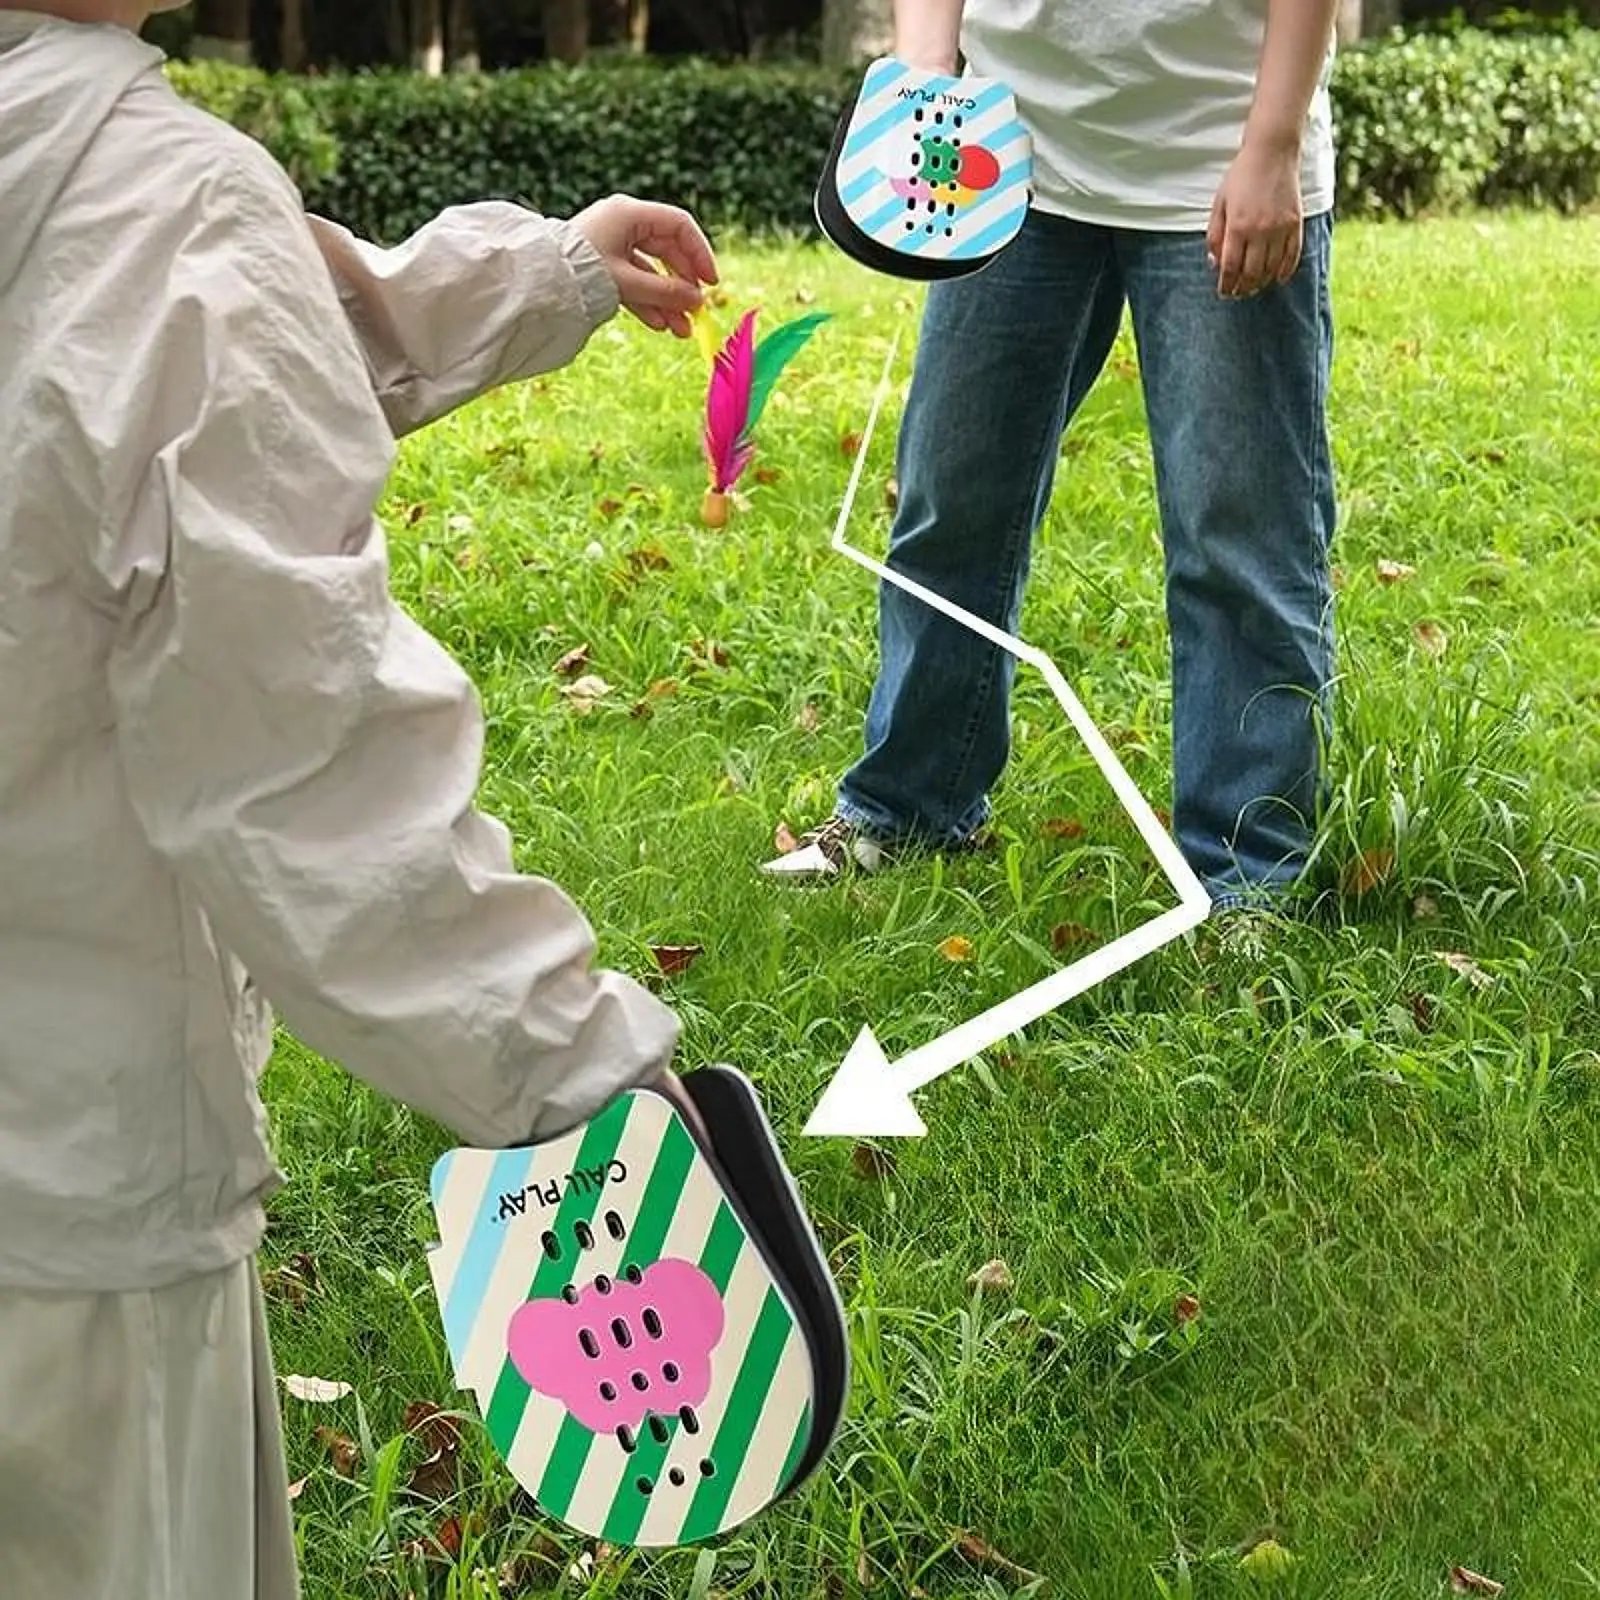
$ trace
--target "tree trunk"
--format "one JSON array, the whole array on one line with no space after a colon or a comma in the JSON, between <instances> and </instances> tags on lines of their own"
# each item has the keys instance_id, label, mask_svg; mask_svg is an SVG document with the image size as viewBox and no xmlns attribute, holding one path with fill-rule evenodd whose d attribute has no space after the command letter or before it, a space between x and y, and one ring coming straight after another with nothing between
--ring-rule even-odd
<instances>
[{"instance_id":1,"label":"tree trunk","mask_svg":"<svg viewBox=\"0 0 1600 1600\"><path fill-rule=\"evenodd\" d=\"M283 71L297 73L305 70L306 56L305 0L282 0L279 46L280 67Z\"/></svg>"},{"instance_id":2,"label":"tree trunk","mask_svg":"<svg viewBox=\"0 0 1600 1600\"><path fill-rule=\"evenodd\" d=\"M478 72L480 63L472 0L450 0L447 33L449 66L452 71Z\"/></svg>"},{"instance_id":3,"label":"tree trunk","mask_svg":"<svg viewBox=\"0 0 1600 1600\"><path fill-rule=\"evenodd\" d=\"M387 64L397 66L405 62L409 56L407 27L408 15L408 0L388 0L385 15L385 45L387 53Z\"/></svg>"},{"instance_id":4,"label":"tree trunk","mask_svg":"<svg viewBox=\"0 0 1600 1600\"><path fill-rule=\"evenodd\" d=\"M444 66L444 45L442 0L413 0L411 39L412 64L414 69L430 77L441 77Z\"/></svg>"},{"instance_id":5,"label":"tree trunk","mask_svg":"<svg viewBox=\"0 0 1600 1600\"><path fill-rule=\"evenodd\" d=\"M577 64L583 61L589 47L589 13L587 0L541 0L546 58L568 64Z\"/></svg>"},{"instance_id":6,"label":"tree trunk","mask_svg":"<svg viewBox=\"0 0 1600 1600\"><path fill-rule=\"evenodd\" d=\"M221 59L240 65L250 65L253 59L250 0L199 0L196 9L194 34L191 49L197 59Z\"/></svg>"},{"instance_id":7,"label":"tree trunk","mask_svg":"<svg viewBox=\"0 0 1600 1600\"><path fill-rule=\"evenodd\" d=\"M608 42L615 41L633 55L647 54L650 23L650 0L607 0L605 7L605 33Z\"/></svg>"},{"instance_id":8,"label":"tree trunk","mask_svg":"<svg viewBox=\"0 0 1600 1600\"><path fill-rule=\"evenodd\" d=\"M650 0L628 0L627 43L631 54L642 55L647 54L650 24Z\"/></svg>"},{"instance_id":9,"label":"tree trunk","mask_svg":"<svg viewBox=\"0 0 1600 1600\"><path fill-rule=\"evenodd\" d=\"M838 66L849 66L886 54L892 49L894 34L891 0L824 0L822 22L822 56L825 63Z\"/></svg>"}]
</instances>

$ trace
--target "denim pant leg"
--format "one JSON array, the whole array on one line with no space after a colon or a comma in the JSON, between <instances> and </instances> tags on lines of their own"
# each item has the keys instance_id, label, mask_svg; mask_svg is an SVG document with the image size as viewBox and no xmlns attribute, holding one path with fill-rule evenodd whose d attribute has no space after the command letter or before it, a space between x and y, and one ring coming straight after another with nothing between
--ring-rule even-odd
<instances>
[{"instance_id":1,"label":"denim pant leg","mask_svg":"<svg viewBox=\"0 0 1600 1600\"><path fill-rule=\"evenodd\" d=\"M1329 281L1331 217L1307 219L1302 259L1293 280L1248 300L1221 300L1202 235L1125 233L1118 240L1140 358L1164 537L1174 685L1174 830L1184 854L1222 905L1291 884L1304 868L1314 825L1333 672L1330 548L1335 519L1332 465L1325 415L1332 347Z\"/></svg>"},{"instance_id":2,"label":"denim pant leg","mask_svg":"<svg viewBox=\"0 0 1600 1600\"><path fill-rule=\"evenodd\" d=\"M1034 212L1013 244L985 272L930 289L899 444L899 505L891 532L889 566L976 615L1015 633L1034 534L1048 505L1063 429L1102 368L1118 330L1124 301L1112 232ZM871 835L954 844L973 832L988 816L988 793L1010 754L1009 702L1015 659L891 584L880 587L880 668L866 718L864 754L841 782L837 810Z\"/></svg>"}]
</instances>

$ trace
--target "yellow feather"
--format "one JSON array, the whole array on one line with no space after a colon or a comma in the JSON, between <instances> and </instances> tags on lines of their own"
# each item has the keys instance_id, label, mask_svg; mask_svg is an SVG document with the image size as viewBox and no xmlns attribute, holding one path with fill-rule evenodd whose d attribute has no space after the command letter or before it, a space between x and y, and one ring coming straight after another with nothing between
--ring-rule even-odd
<instances>
[{"instance_id":1,"label":"yellow feather","mask_svg":"<svg viewBox=\"0 0 1600 1600\"><path fill-rule=\"evenodd\" d=\"M713 369L721 344L717 330L711 316L709 304L705 303L691 315L690 319L693 336L709 370Z\"/></svg>"},{"instance_id":2,"label":"yellow feather","mask_svg":"<svg viewBox=\"0 0 1600 1600\"><path fill-rule=\"evenodd\" d=\"M701 307L689 315L693 337L709 371L714 369L715 360L721 346L721 341L710 311L709 301L703 301ZM658 274L667 277L673 276L670 269L658 259L646 256L647 260Z\"/></svg>"}]
</instances>

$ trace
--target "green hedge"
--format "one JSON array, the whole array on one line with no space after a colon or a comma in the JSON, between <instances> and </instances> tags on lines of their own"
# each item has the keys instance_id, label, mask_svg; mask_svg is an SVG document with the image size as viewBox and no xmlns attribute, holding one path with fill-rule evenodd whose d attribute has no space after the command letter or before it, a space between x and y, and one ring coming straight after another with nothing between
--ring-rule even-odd
<instances>
[{"instance_id":1,"label":"green hedge","mask_svg":"<svg viewBox=\"0 0 1600 1600\"><path fill-rule=\"evenodd\" d=\"M312 207L379 241L396 241L452 202L487 197L518 199L559 215L618 189L687 204L714 227L807 228L816 173L855 75L811 67L732 67L646 62L435 79L388 73L288 79L216 65L172 63L168 70L181 91L265 142L289 168ZM1408 216L1472 205L1534 204L1575 210L1600 199L1600 32L1521 36L1469 31L1377 41L1339 55L1333 87L1339 154L1339 208L1346 215Z\"/></svg>"}]
</instances>

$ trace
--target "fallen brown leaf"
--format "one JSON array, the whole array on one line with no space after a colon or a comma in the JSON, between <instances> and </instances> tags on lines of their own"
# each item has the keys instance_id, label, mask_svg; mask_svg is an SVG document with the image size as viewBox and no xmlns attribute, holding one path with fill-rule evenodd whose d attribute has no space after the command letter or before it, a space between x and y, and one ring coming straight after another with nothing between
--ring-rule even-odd
<instances>
[{"instance_id":1,"label":"fallen brown leaf","mask_svg":"<svg viewBox=\"0 0 1600 1600\"><path fill-rule=\"evenodd\" d=\"M841 452L848 458L853 458L859 453L863 439L858 432L848 432L840 438Z\"/></svg>"},{"instance_id":2,"label":"fallen brown leaf","mask_svg":"<svg viewBox=\"0 0 1600 1600\"><path fill-rule=\"evenodd\" d=\"M995 1259L985 1263L967 1279L967 1288L984 1293L1002 1293L1010 1291L1014 1286L1013 1274L1004 1260Z\"/></svg>"},{"instance_id":3,"label":"fallen brown leaf","mask_svg":"<svg viewBox=\"0 0 1600 1600\"><path fill-rule=\"evenodd\" d=\"M459 1450L437 1450L414 1469L408 1481L409 1491L427 1501L444 1502L455 1494L459 1486Z\"/></svg>"},{"instance_id":4,"label":"fallen brown leaf","mask_svg":"<svg viewBox=\"0 0 1600 1600\"><path fill-rule=\"evenodd\" d=\"M613 496L608 496L603 498L598 502L597 509L600 515L608 519L613 518L626 508L624 501Z\"/></svg>"},{"instance_id":5,"label":"fallen brown leaf","mask_svg":"<svg viewBox=\"0 0 1600 1600\"><path fill-rule=\"evenodd\" d=\"M553 669L558 675L570 677L575 676L590 662L591 647L587 642L568 651L557 660Z\"/></svg>"},{"instance_id":6,"label":"fallen brown leaf","mask_svg":"<svg viewBox=\"0 0 1600 1600\"><path fill-rule=\"evenodd\" d=\"M686 972L704 952L701 945L678 945L656 946L652 945L649 950L662 973L667 976L675 976Z\"/></svg>"},{"instance_id":7,"label":"fallen brown leaf","mask_svg":"<svg viewBox=\"0 0 1600 1600\"><path fill-rule=\"evenodd\" d=\"M560 692L569 699L578 714L587 714L605 697L611 693L611 686L602 678L591 674L580 677L573 683L562 688Z\"/></svg>"},{"instance_id":8,"label":"fallen brown leaf","mask_svg":"<svg viewBox=\"0 0 1600 1600\"><path fill-rule=\"evenodd\" d=\"M1044 835L1065 840L1076 840L1084 837L1086 830L1084 825L1080 820L1069 818L1051 818L1044 823L1041 830Z\"/></svg>"},{"instance_id":9,"label":"fallen brown leaf","mask_svg":"<svg viewBox=\"0 0 1600 1600\"><path fill-rule=\"evenodd\" d=\"M1174 1319L1180 1327L1198 1320L1201 1314L1201 1303L1198 1297L1191 1293L1182 1293L1176 1299L1174 1305Z\"/></svg>"},{"instance_id":10,"label":"fallen brown leaf","mask_svg":"<svg viewBox=\"0 0 1600 1600\"><path fill-rule=\"evenodd\" d=\"M1453 1592L1461 1594L1477 1594L1489 1596L1498 1596L1504 1592L1504 1585L1496 1581L1458 1565L1451 1570L1451 1585Z\"/></svg>"},{"instance_id":11,"label":"fallen brown leaf","mask_svg":"<svg viewBox=\"0 0 1600 1600\"><path fill-rule=\"evenodd\" d=\"M322 1425L315 1430L315 1436L328 1452L334 1471L340 1476L348 1478L354 1476L356 1466L360 1459L360 1449L354 1440L330 1426Z\"/></svg>"},{"instance_id":12,"label":"fallen brown leaf","mask_svg":"<svg viewBox=\"0 0 1600 1600\"><path fill-rule=\"evenodd\" d=\"M1476 988L1483 989L1489 987L1494 980L1474 959L1464 953L1452 951L1435 951L1433 955L1458 974L1467 978Z\"/></svg>"},{"instance_id":13,"label":"fallen brown leaf","mask_svg":"<svg viewBox=\"0 0 1600 1600\"><path fill-rule=\"evenodd\" d=\"M755 469L752 475L755 482L764 486L771 486L781 482L783 474L780 468L766 466Z\"/></svg>"},{"instance_id":14,"label":"fallen brown leaf","mask_svg":"<svg viewBox=\"0 0 1600 1600\"><path fill-rule=\"evenodd\" d=\"M870 1589L873 1583L873 1572L869 1556L864 1548L857 1551L856 1568L856 1576L858 1587L863 1590Z\"/></svg>"},{"instance_id":15,"label":"fallen brown leaf","mask_svg":"<svg viewBox=\"0 0 1600 1600\"><path fill-rule=\"evenodd\" d=\"M814 704L807 702L802 708L797 719L797 724L802 731L809 733L815 733L820 725L819 714Z\"/></svg>"},{"instance_id":16,"label":"fallen brown leaf","mask_svg":"<svg viewBox=\"0 0 1600 1600\"><path fill-rule=\"evenodd\" d=\"M859 1177L871 1181L882 1181L894 1176L897 1168L896 1158L892 1152L881 1147L865 1143L859 1143L853 1148L851 1160L853 1169Z\"/></svg>"},{"instance_id":17,"label":"fallen brown leaf","mask_svg":"<svg viewBox=\"0 0 1600 1600\"><path fill-rule=\"evenodd\" d=\"M263 1292L270 1298L280 1301L297 1309L305 1307L308 1295L308 1285L288 1264L274 1268L264 1268L260 1275Z\"/></svg>"},{"instance_id":18,"label":"fallen brown leaf","mask_svg":"<svg viewBox=\"0 0 1600 1600\"><path fill-rule=\"evenodd\" d=\"M900 492L898 480L892 477L886 481L884 496L886 508L891 512L898 510Z\"/></svg>"},{"instance_id":19,"label":"fallen brown leaf","mask_svg":"<svg viewBox=\"0 0 1600 1600\"><path fill-rule=\"evenodd\" d=\"M780 821L775 828L774 837L774 848L781 854L793 853L799 846L799 842L786 822Z\"/></svg>"},{"instance_id":20,"label":"fallen brown leaf","mask_svg":"<svg viewBox=\"0 0 1600 1600\"><path fill-rule=\"evenodd\" d=\"M1052 929L1051 936L1052 949L1058 952L1070 947L1075 947L1094 942L1095 936L1092 930L1081 924L1070 922L1066 922L1057 925Z\"/></svg>"},{"instance_id":21,"label":"fallen brown leaf","mask_svg":"<svg viewBox=\"0 0 1600 1600\"><path fill-rule=\"evenodd\" d=\"M974 946L971 940L959 935L952 935L941 941L936 947L939 953L947 960L954 963L965 962L971 959L974 952Z\"/></svg>"},{"instance_id":22,"label":"fallen brown leaf","mask_svg":"<svg viewBox=\"0 0 1600 1600\"><path fill-rule=\"evenodd\" d=\"M309 1403L324 1404L331 1403L348 1396L354 1392L350 1383L292 1374L282 1380L286 1391L296 1399Z\"/></svg>"},{"instance_id":23,"label":"fallen brown leaf","mask_svg":"<svg viewBox=\"0 0 1600 1600\"><path fill-rule=\"evenodd\" d=\"M1431 1000L1425 994L1417 993L1410 997L1409 1003L1414 1022L1420 1032L1429 1032L1433 1024L1433 1008Z\"/></svg>"},{"instance_id":24,"label":"fallen brown leaf","mask_svg":"<svg viewBox=\"0 0 1600 1600\"><path fill-rule=\"evenodd\" d=\"M1390 848L1376 848L1364 851L1345 865L1341 875L1341 890L1346 897L1357 898L1367 895L1389 879L1395 864L1395 851Z\"/></svg>"},{"instance_id":25,"label":"fallen brown leaf","mask_svg":"<svg viewBox=\"0 0 1600 1600\"><path fill-rule=\"evenodd\" d=\"M1493 465L1503 465L1507 460L1507 454L1503 449L1491 447L1470 451L1467 459L1477 462Z\"/></svg>"},{"instance_id":26,"label":"fallen brown leaf","mask_svg":"<svg viewBox=\"0 0 1600 1600\"><path fill-rule=\"evenodd\" d=\"M1448 635L1442 626L1436 622L1426 620L1416 624L1413 630L1413 636L1419 648L1427 655L1436 659L1444 655L1448 647Z\"/></svg>"},{"instance_id":27,"label":"fallen brown leaf","mask_svg":"<svg viewBox=\"0 0 1600 1600\"><path fill-rule=\"evenodd\" d=\"M418 1401L409 1405L402 1420L405 1431L415 1436L429 1455L414 1471L409 1482L410 1491L429 1499L445 1500L458 1488L458 1461L462 1440L459 1421L430 1402Z\"/></svg>"},{"instance_id":28,"label":"fallen brown leaf","mask_svg":"<svg viewBox=\"0 0 1600 1600\"><path fill-rule=\"evenodd\" d=\"M1414 566L1391 560L1379 558L1376 562L1376 572L1379 582L1387 585L1407 580L1415 575L1416 570Z\"/></svg>"},{"instance_id":29,"label":"fallen brown leaf","mask_svg":"<svg viewBox=\"0 0 1600 1600\"><path fill-rule=\"evenodd\" d=\"M984 1540L973 1534L965 1533L956 1537L955 1551L975 1566L995 1570L1026 1583L1039 1582L1039 1576L1006 1557Z\"/></svg>"},{"instance_id":30,"label":"fallen brown leaf","mask_svg":"<svg viewBox=\"0 0 1600 1600\"><path fill-rule=\"evenodd\" d=\"M672 564L665 552L655 545L646 545L629 552L626 559L630 568L636 573L670 570Z\"/></svg>"},{"instance_id":31,"label":"fallen brown leaf","mask_svg":"<svg viewBox=\"0 0 1600 1600\"><path fill-rule=\"evenodd\" d=\"M730 664L731 658L727 649L717 642L700 639L694 641L689 647L689 652L696 664L708 663L719 668L727 668Z\"/></svg>"}]
</instances>

